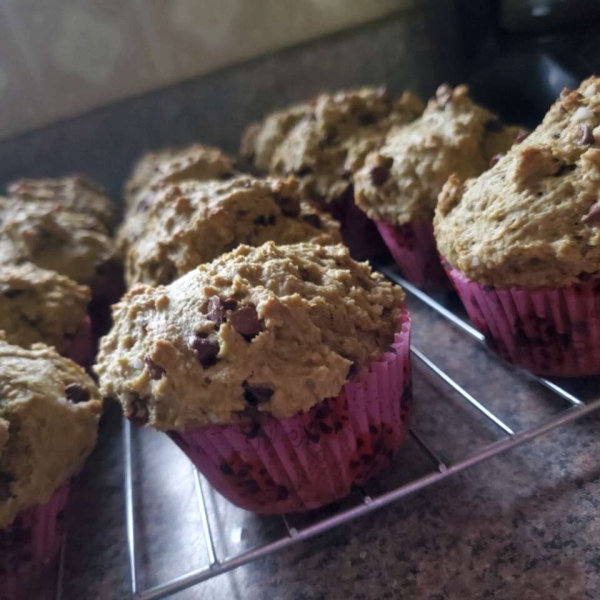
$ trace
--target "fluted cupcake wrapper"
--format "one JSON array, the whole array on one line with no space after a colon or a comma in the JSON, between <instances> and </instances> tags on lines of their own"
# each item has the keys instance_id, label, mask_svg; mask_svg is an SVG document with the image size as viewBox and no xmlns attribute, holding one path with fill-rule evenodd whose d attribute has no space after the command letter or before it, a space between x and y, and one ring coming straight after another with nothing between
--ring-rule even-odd
<instances>
[{"instance_id":1,"label":"fluted cupcake wrapper","mask_svg":"<svg viewBox=\"0 0 600 600\"><path fill-rule=\"evenodd\" d=\"M319 507L348 495L354 485L362 484L382 470L406 438L412 396L409 347L410 343L410 323L408 312L403 312L393 345L386 354L347 382L337 397L324 400L309 411L281 419L265 414L264 423L237 424L225 426L215 425L184 432L169 432L170 436L187 455L215 489L237 506L257 512L271 514L304 511Z\"/></svg>"},{"instance_id":2,"label":"fluted cupcake wrapper","mask_svg":"<svg viewBox=\"0 0 600 600\"><path fill-rule=\"evenodd\" d=\"M62 519L62 513L67 503L70 485L70 481L62 485L46 504L33 507L22 512L8 528L0 531L0 600L51 600L54 596L56 579L58 572L58 558L64 534Z\"/></svg>"},{"instance_id":3,"label":"fluted cupcake wrapper","mask_svg":"<svg viewBox=\"0 0 600 600\"><path fill-rule=\"evenodd\" d=\"M419 287L433 291L443 291L451 289L450 283L441 263L435 240L431 221L415 221L401 225L395 225L379 220L376 224L381 235L394 259L401 269L405 278Z\"/></svg>"},{"instance_id":4,"label":"fluted cupcake wrapper","mask_svg":"<svg viewBox=\"0 0 600 600\"><path fill-rule=\"evenodd\" d=\"M95 348L92 333L90 316L86 316L84 322L77 333L70 342L65 355L74 362L84 367L90 366L93 361Z\"/></svg>"},{"instance_id":5,"label":"fluted cupcake wrapper","mask_svg":"<svg viewBox=\"0 0 600 600\"><path fill-rule=\"evenodd\" d=\"M591 278L563 288L543 287L523 287L497 288L472 282L461 271L448 267L448 273L473 323L486 337L490 345L504 358L539 375L574 377L600 375L600 278Z\"/></svg>"}]
</instances>

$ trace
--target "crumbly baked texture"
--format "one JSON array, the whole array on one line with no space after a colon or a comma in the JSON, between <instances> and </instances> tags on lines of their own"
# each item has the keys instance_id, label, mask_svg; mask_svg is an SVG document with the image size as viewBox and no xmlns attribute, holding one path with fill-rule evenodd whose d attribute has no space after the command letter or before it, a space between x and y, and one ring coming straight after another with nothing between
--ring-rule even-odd
<instances>
[{"instance_id":1,"label":"crumbly baked texture","mask_svg":"<svg viewBox=\"0 0 600 600\"><path fill-rule=\"evenodd\" d=\"M30 262L42 268L53 270L78 282L92 287L101 285L109 266L114 265L114 244L103 225L94 217L65 210L56 204L48 202L32 201L24 202L14 198L0 198L0 264L19 264Z\"/></svg>"},{"instance_id":2,"label":"crumbly baked texture","mask_svg":"<svg viewBox=\"0 0 600 600\"><path fill-rule=\"evenodd\" d=\"M390 131L382 147L368 156L363 167L354 177L356 203L370 218L396 224L402 224L415 220L432 220L439 193L449 176L454 173L460 180L474 177L486 170L497 155L509 149L522 130L504 125L496 115L472 102L468 96L468 89L464 84L453 89L446 85L441 85L420 118L405 126Z\"/></svg>"},{"instance_id":3,"label":"crumbly baked texture","mask_svg":"<svg viewBox=\"0 0 600 600\"><path fill-rule=\"evenodd\" d=\"M166 187L156 196L149 211L148 223L145 232L130 246L126 256L126 276L129 285L141 282L153 285L169 283L202 263L208 262L242 244L257 246L269 240L282 244L310 241L326 244L340 241L338 226L333 219L301 199L296 180L259 179L249 176L240 176L225 182L211 181L206 182L188 181Z\"/></svg>"},{"instance_id":4,"label":"crumbly baked texture","mask_svg":"<svg viewBox=\"0 0 600 600\"><path fill-rule=\"evenodd\" d=\"M419 98L407 91L396 103L386 89L363 88L330 94L321 94L309 103L295 106L286 111L280 111L268 117L260 124L253 124L246 131L242 139L241 151L243 156L252 160L257 168L274 175L294 175L300 179L304 192L308 197L328 203L341 197L351 184L353 173L361 167L367 154L381 145L386 134L392 127L410 122L422 113L423 106Z\"/></svg>"},{"instance_id":5,"label":"crumbly baked texture","mask_svg":"<svg viewBox=\"0 0 600 600\"><path fill-rule=\"evenodd\" d=\"M583 81L577 91L564 90L560 98L551 108L541 124L526 140L515 146L491 169L476 179L463 183L454 177L447 182L440 196L435 222L437 242L442 255L470 279L485 284L501 286L536 286L540 285L563 286L576 282L583 276L600 273L600 79L593 77Z\"/></svg>"},{"instance_id":6,"label":"crumbly baked texture","mask_svg":"<svg viewBox=\"0 0 600 600\"><path fill-rule=\"evenodd\" d=\"M90 289L86 286L79 285L74 281L53 271L42 269L30 263L19 265L0 265L0 330L4 330L7 339L10 343L26 347L39 342L55 347L60 353L64 353L73 337L77 334L84 321L91 296Z\"/></svg>"},{"instance_id":7,"label":"crumbly baked texture","mask_svg":"<svg viewBox=\"0 0 600 600\"><path fill-rule=\"evenodd\" d=\"M404 292L370 269L367 263L354 262L343 245L323 246L307 243L279 247L270 241L257 249L245 245L187 274L168 286L154 287L140 285L128 292L114 310L114 329L103 339L96 367L104 394L122 401L127 418L163 430L183 430L212 423L229 423L241 418L256 418L262 410L279 417L291 416L339 393L348 376L383 355L393 341L404 299Z\"/></svg>"},{"instance_id":8,"label":"crumbly baked texture","mask_svg":"<svg viewBox=\"0 0 600 600\"><path fill-rule=\"evenodd\" d=\"M42 344L35 344L29 349L9 344L0 331L0 529L7 527L22 510L48 501L56 489L79 471L96 442L98 421L101 411L101 402L97 387L81 367L57 354L56 350Z\"/></svg>"},{"instance_id":9,"label":"crumbly baked texture","mask_svg":"<svg viewBox=\"0 0 600 600\"><path fill-rule=\"evenodd\" d=\"M78 174L54 179L21 179L10 183L7 187L7 194L23 201L50 202L58 205L70 211L95 217L111 232L116 223L117 211L115 204L107 197L105 190L102 186L83 175Z\"/></svg>"},{"instance_id":10,"label":"crumbly baked texture","mask_svg":"<svg viewBox=\"0 0 600 600\"><path fill-rule=\"evenodd\" d=\"M235 167L233 159L225 154L217 148L200 144L193 144L187 147L179 149L168 148L158 152L148 153L137 162L125 187L127 210L117 236L118 247L122 252L144 232L148 222L150 207L159 191L167 185L188 180L204 181L229 179L235 174Z\"/></svg>"}]
</instances>

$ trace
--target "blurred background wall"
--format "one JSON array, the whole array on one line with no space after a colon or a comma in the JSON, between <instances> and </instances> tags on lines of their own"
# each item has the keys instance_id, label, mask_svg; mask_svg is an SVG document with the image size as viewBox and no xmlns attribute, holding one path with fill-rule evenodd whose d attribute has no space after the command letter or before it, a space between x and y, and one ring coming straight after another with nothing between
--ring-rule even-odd
<instances>
[{"instance_id":1,"label":"blurred background wall","mask_svg":"<svg viewBox=\"0 0 600 600\"><path fill-rule=\"evenodd\" d=\"M459 78L461 64L454 1L445 0L107 0L4 0L0 5L0 185L19 176L41 176L83 171L103 182L116 197L133 160L144 150L196 140L217 144L234 153L242 126L271 109L325 90L351 86L386 83L397 94L407 87L428 95L440 81Z\"/></svg>"}]
</instances>

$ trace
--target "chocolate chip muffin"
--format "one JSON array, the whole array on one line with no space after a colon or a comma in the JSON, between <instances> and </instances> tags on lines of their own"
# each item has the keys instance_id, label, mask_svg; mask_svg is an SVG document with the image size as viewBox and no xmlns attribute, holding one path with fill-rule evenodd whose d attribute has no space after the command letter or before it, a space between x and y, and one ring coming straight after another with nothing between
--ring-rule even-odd
<instances>
[{"instance_id":1,"label":"chocolate chip muffin","mask_svg":"<svg viewBox=\"0 0 600 600\"><path fill-rule=\"evenodd\" d=\"M241 244L258 246L268 240L283 244L310 240L322 243L334 243L339 241L338 227L331 218L301 199L297 180L259 179L248 176L240 176L228 181L188 181L164 187L156 196L149 210L146 230L129 248L126 258L126 275L129 286L139 282L155 285L168 283L199 265L215 258Z\"/></svg>"},{"instance_id":2,"label":"chocolate chip muffin","mask_svg":"<svg viewBox=\"0 0 600 600\"><path fill-rule=\"evenodd\" d=\"M262 124L253 124L245 131L241 146L242 157L253 162L256 167L273 175L295 175L300 181L306 195L330 211L341 221L343 239L359 259L379 253L382 248L378 234L353 204L353 175L362 165L367 154L379 147L390 129L411 122L423 112L422 102L408 91L396 102L385 89L363 88L318 96L309 103L295 106L286 111L280 111L266 118Z\"/></svg>"},{"instance_id":3,"label":"chocolate chip muffin","mask_svg":"<svg viewBox=\"0 0 600 600\"><path fill-rule=\"evenodd\" d=\"M352 484L366 479L382 468L405 436L410 396L410 379L408 345L409 323L402 290L371 270L367 264L354 262L344 246L307 243L282 246L269 242L258 248L243 246L193 270L167 286L151 287L138 284L114 308L114 329L103 339L96 367L103 393L121 401L127 418L169 433L216 487L238 505L264 512L309 509L347 494ZM324 486L324 468L329 473Z\"/></svg>"},{"instance_id":4,"label":"chocolate chip muffin","mask_svg":"<svg viewBox=\"0 0 600 600\"><path fill-rule=\"evenodd\" d=\"M125 196L127 209L117 237L119 251L124 255L128 247L143 234L148 224L151 205L161 189L168 185L190 180L196 181L225 180L234 176L235 169L233 160L217 148L196 143L181 149L168 149L144 155L135 165L131 176L125 186Z\"/></svg>"},{"instance_id":5,"label":"chocolate chip muffin","mask_svg":"<svg viewBox=\"0 0 600 600\"><path fill-rule=\"evenodd\" d=\"M42 269L30 263L20 265L0 264L0 327L9 343L26 347L39 342L55 347L59 353L64 354L69 350L73 340L84 326L87 310L91 297L90 289L54 271Z\"/></svg>"},{"instance_id":6,"label":"chocolate chip muffin","mask_svg":"<svg viewBox=\"0 0 600 600\"><path fill-rule=\"evenodd\" d=\"M101 410L100 396L91 378L79 367L69 360L58 355L55 350L42 344L35 344L29 349L9 344L4 336L0 334L0 455L0 530L8 527L22 511L48 502L57 489L79 471L96 442L98 420Z\"/></svg>"},{"instance_id":7,"label":"chocolate chip muffin","mask_svg":"<svg viewBox=\"0 0 600 600\"><path fill-rule=\"evenodd\" d=\"M21 179L10 183L7 187L7 194L22 201L47 202L57 205L69 211L95 217L110 233L116 224L117 212L115 204L108 198L103 187L85 176L78 174L54 179Z\"/></svg>"},{"instance_id":8,"label":"chocolate chip muffin","mask_svg":"<svg viewBox=\"0 0 600 600\"><path fill-rule=\"evenodd\" d=\"M19 264L30 262L42 268L55 271L81 284L90 286L94 293L103 293L113 277L117 266L114 256L114 245L107 232L106 228L94 217L66 210L54 203L43 201L23 201L13 198L0 198L0 264Z\"/></svg>"},{"instance_id":9,"label":"chocolate chip muffin","mask_svg":"<svg viewBox=\"0 0 600 600\"><path fill-rule=\"evenodd\" d=\"M451 177L440 195L435 222L438 247L449 264L453 278L474 321L508 357L540 373L573 375L600 373L600 347L597 342L600 329L600 147L600 79L593 77L584 81L577 91L565 90L538 127L526 140L512 148L494 167L477 178L463 182L459 177ZM487 300L490 304L499 293L512 298L514 308L506 312L500 324L490 331L489 321L499 311L480 307ZM484 289L478 302L471 302L472 292Z\"/></svg>"},{"instance_id":10,"label":"chocolate chip muffin","mask_svg":"<svg viewBox=\"0 0 600 600\"><path fill-rule=\"evenodd\" d=\"M451 173L460 180L476 176L483 172L511 147L522 130L504 125L495 114L479 106L469 98L467 87L462 85L454 89L442 84L422 115L411 123L390 132L381 148L368 156L363 167L355 176L355 192L357 205L377 223L386 243L408 278L419 285L433 286L446 280L439 263L432 231L432 221L438 195Z\"/></svg>"}]
</instances>

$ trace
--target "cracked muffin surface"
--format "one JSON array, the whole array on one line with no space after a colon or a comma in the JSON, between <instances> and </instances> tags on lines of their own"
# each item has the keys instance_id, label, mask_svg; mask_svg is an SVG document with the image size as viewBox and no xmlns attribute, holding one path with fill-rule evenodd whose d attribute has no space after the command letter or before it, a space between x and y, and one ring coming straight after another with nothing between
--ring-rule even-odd
<instances>
[{"instance_id":1,"label":"cracked muffin surface","mask_svg":"<svg viewBox=\"0 0 600 600\"><path fill-rule=\"evenodd\" d=\"M476 104L469 98L467 86L462 85L453 89L443 84L438 89L435 97L431 99L422 115L411 123L390 131L380 149L370 154L366 159L364 165L354 178L356 204L372 219L400 225L411 221L422 220L431 221L440 191L451 173L462 180L479 175L512 146L522 129L504 125L495 114Z\"/></svg>"},{"instance_id":2,"label":"cracked muffin surface","mask_svg":"<svg viewBox=\"0 0 600 600\"><path fill-rule=\"evenodd\" d=\"M31 179L22 179L14 181L7 186L7 194L22 201L49 202L57 205L69 211L94 217L104 225L108 231L112 231L116 223L117 215L117 207L108 197L104 188L84 175L77 174L59 178Z\"/></svg>"},{"instance_id":3,"label":"cracked muffin surface","mask_svg":"<svg viewBox=\"0 0 600 600\"><path fill-rule=\"evenodd\" d=\"M582 82L576 91L564 90L541 123L526 140L515 146L491 169L478 178L464 183L452 177L446 184L440 196L435 223L437 241L441 253L453 267L460 269L469 279L485 284L504 286L522 285L529 286L547 285L564 286L600 272L600 80L594 76Z\"/></svg>"},{"instance_id":4,"label":"cracked muffin surface","mask_svg":"<svg viewBox=\"0 0 600 600\"><path fill-rule=\"evenodd\" d=\"M30 263L20 265L0 264L0 328L10 343L26 347L34 343L42 343L56 347L59 353L64 353L84 322L91 297L90 289L54 271L42 269Z\"/></svg>"},{"instance_id":5,"label":"cracked muffin surface","mask_svg":"<svg viewBox=\"0 0 600 600\"><path fill-rule=\"evenodd\" d=\"M338 226L330 216L321 212L302 199L297 180L258 179L250 176L240 176L227 181L187 181L165 187L156 197L150 209L146 230L130 247L126 256L126 273L129 286L139 282L155 285L168 283L199 265L209 261L241 244L256 246L270 240L283 244L305 241L315 241L321 243L336 243L340 240Z\"/></svg>"},{"instance_id":6,"label":"cracked muffin surface","mask_svg":"<svg viewBox=\"0 0 600 600\"><path fill-rule=\"evenodd\" d=\"M298 177L307 196L327 204L340 198L346 193L352 181L352 174L362 165L367 154L381 144L387 132L392 128L412 121L422 113L423 107L419 98L407 91L395 102L385 88L361 88L316 96L312 101L273 113L262 122L248 127L242 139L241 154L260 170L275 175L293 175Z\"/></svg>"},{"instance_id":7,"label":"cracked muffin surface","mask_svg":"<svg viewBox=\"0 0 600 600\"><path fill-rule=\"evenodd\" d=\"M114 243L104 226L94 217L66 210L54 203L35 201L22 202L14 198L0 198L0 262L4 264L19 264L30 262L42 268L55 271L72 279L77 282L97 289L106 283L107 273L111 272L112 266L116 265Z\"/></svg>"},{"instance_id":8,"label":"cracked muffin surface","mask_svg":"<svg viewBox=\"0 0 600 600\"><path fill-rule=\"evenodd\" d=\"M324 399L337 395L348 377L388 351L398 327L398 320L404 304L404 291L370 269L367 263L356 263L342 245L321 246L309 243L279 246L269 242L257 248L242 245L230 253L201 266L167 286L153 287L138 285L128 292L114 310L114 329L103 339L96 367L104 394L120 400L129 419L163 430L182 430L213 423L227 424L265 410L277 417L286 417L308 409Z\"/></svg>"},{"instance_id":9,"label":"cracked muffin surface","mask_svg":"<svg viewBox=\"0 0 600 600\"><path fill-rule=\"evenodd\" d=\"M0 331L0 529L9 525L22 510L48 501L56 489L79 471L96 442L98 421L101 411L101 402L97 387L83 369L71 361L58 355L55 349L37 343L28 349L9 344Z\"/></svg>"}]
</instances>

